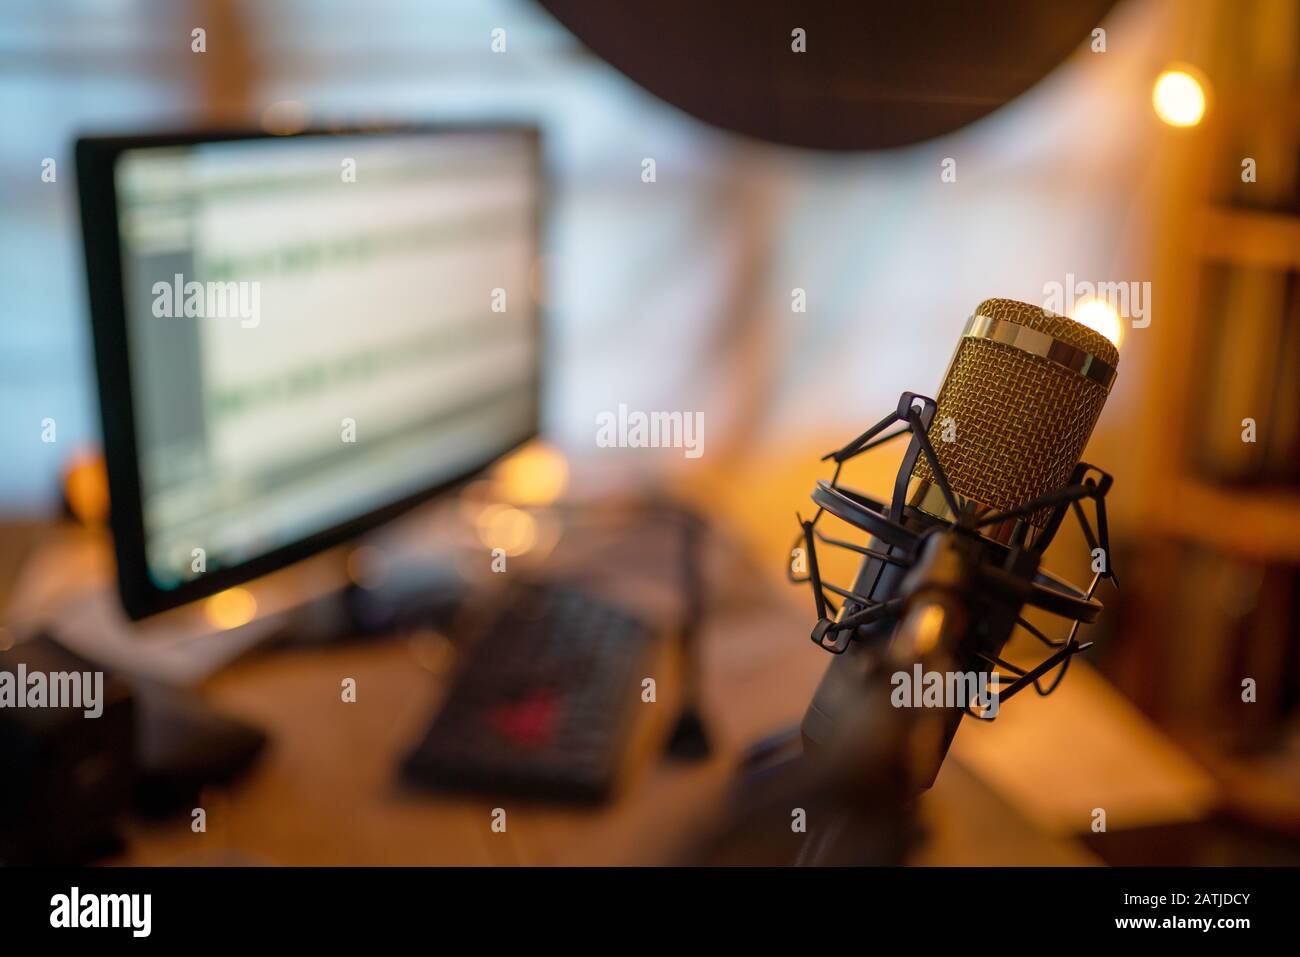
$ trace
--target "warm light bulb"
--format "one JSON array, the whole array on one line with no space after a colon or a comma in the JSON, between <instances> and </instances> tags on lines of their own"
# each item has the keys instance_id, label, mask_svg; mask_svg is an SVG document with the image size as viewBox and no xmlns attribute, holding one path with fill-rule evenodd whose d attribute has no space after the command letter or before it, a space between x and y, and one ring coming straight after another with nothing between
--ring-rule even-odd
<instances>
[{"instance_id":1,"label":"warm light bulb","mask_svg":"<svg viewBox=\"0 0 1300 957\"><path fill-rule=\"evenodd\" d=\"M1118 348L1122 339L1123 325L1115 308L1104 299L1090 298L1079 301L1072 310L1071 318L1102 335Z\"/></svg>"},{"instance_id":2,"label":"warm light bulb","mask_svg":"<svg viewBox=\"0 0 1300 957\"><path fill-rule=\"evenodd\" d=\"M528 512L503 504L492 504L481 510L477 524L480 539L487 548L501 548L508 557L516 557L527 553L537 543L537 522Z\"/></svg>"},{"instance_id":3,"label":"warm light bulb","mask_svg":"<svg viewBox=\"0 0 1300 957\"><path fill-rule=\"evenodd\" d=\"M231 588L213 595L206 600L204 607L205 614L210 624L219 629L224 630L235 628L246 624L253 619L256 613L257 603L252 593L243 588Z\"/></svg>"},{"instance_id":4,"label":"warm light bulb","mask_svg":"<svg viewBox=\"0 0 1300 957\"><path fill-rule=\"evenodd\" d=\"M109 493L103 456L95 452L82 452L75 455L69 464L64 476L64 490L67 503L74 516L86 526L101 527L107 523L109 512Z\"/></svg>"},{"instance_id":5,"label":"warm light bulb","mask_svg":"<svg viewBox=\"0 0 1300 957\"><path fill-rule=\"evenodd\" d=\"M1153 106L1160 119L1171 126L1180 127L1191 127L1200 123L1206 110L1206 95L1201 81L1186 69L1167 69L1159 75L1153 88Z\"/></svg>"},{"instance_id":6,"label":"warm light bulb","mask_svg":"<svg viewBox=\"0 0 1300 957\"><path fill-rule=\"evenodd\" d=\"M517 505L543 506L552 504L564 494L568 484L569 472L566 458L558 450L540 443L532 443L520 449L499 463L495 471L498 492L505 501Z\"/></svg>"}]
</instances>

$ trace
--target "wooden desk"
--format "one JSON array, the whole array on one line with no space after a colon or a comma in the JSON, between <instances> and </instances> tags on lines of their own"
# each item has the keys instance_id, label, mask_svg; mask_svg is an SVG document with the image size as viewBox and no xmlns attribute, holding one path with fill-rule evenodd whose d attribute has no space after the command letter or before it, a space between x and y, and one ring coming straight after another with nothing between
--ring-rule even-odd
<instances>
[{"instance_id":1,"label":"wooden desk","mask_svg":"<svg viewBox=\"0 0 1300 957\"><path fill-rule=\"evenodd\" d=\"M257 768L233 789L204 795L208 833L192 834L188 821L132 827L129 851L119 863L152 864L227 862L324 865L630 864L670 862L701 817L719 801L741 749L753 740L799 719L826 661L803 637L807 624L798 610L787 608L783 614L730 615L708 630L704 640L706 701L718 752L707 763L685 766L648 754L617 801L595 811L560 809L507 800L450 798L406 791L395 782L396 763L423 729L447 679L438 641L427 636L324 649L269 652L243 660L215 677L206 690L213 702L266 728L273 739ZM1079 864L1092 860L1077 843L1039 833L960 763L948 763L925 802L925 820L933 835L917 858L928 864ZM357 703L343 704L338 691L345 676L357 679ZM491 832L491 810L499 805L507 810L507 833ZM671 716L672 701L661 695L660 702L642 706ZM651 738L657 722L647 715Z\"/></svg>"},{"instance_id":2,"label":"wooden desk","mask_svg":"<svg viewBox=\"0 0 1300 957\"><path fill-rule=\"evenodd\" d=\"M437 796L405 790L396 781L397 763L422 732L446 687L453 657L447 640L428 634L318 648L264 651L238 661L210 678L203 690L213 704L265 728L271 743L255 768L232 788L206 792L207 833L192 833L188 817L161 824L131 824L129 847L118 863L167 864L216 862L317 865L528 864L670 863L704 816L718 807L742 750L758 738L799 721L828 659L809 644L807 594L779 581L794 526L791 513L803 500L820 470L811 451L767 460L800 463L783 474L763 474L753 462L698 476L684 497L706 504L755 569L713 571L716 592L702 640L704 700L716 750L709 762L685 766L663 759L656 744L674 712L676 669L668 658L656 666L660 701L646 705L638 758L619 798L600 810L563 809L503 799ZM1082 752L1105 757L1105 767L1073 764L1069 775L1057 773L1069 729L1093 723L1097 705L1119 708L1112 694L1072 675L1065 683L1049 724L1041 701L1021 701L991 726L965 729L920 810L929 835L914 857L920 864L1074 864L1095 862L1074 836L1082 831L1072 810L1091 797L1092 784L1105 779L1132 783L1150 771L1151 736L1132 732L1142 723L1135 713L1124 713L1119 733ZM1188 815L1189 772L1182 765L1163 773L1174 785L1139 789L1144 823L1160 819L1160 806ZM615 562L601 559L616 584L637 579ZM357 680L357 703L341 701L342 679ZM507 833L491 831L491 811L506 808ZM737 487L727 476L750 473L754 480ZM1132 786L1106 799L1126 800Z\"/></svg>"}]
</instances>

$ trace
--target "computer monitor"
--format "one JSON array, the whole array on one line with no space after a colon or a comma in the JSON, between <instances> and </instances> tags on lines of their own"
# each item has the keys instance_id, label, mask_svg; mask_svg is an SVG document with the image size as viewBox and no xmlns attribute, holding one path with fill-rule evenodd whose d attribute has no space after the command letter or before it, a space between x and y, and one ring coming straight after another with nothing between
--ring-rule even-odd
<instances>
[{"instance_id":1,"label":"computer monitor","mask_svg":"<svg viewBox=\"0 0 1300 957\"><path fill-rule=\"evenodd\" d=\"M76 151L98 383L121 599L129 617L139 618L264 574L385 520L480 470L537 433L539 409L538 234L542 187L539 134L533 128L454 128L313 132L289 136L233 133L81 138Z\"/></svg>"}]
</instances>

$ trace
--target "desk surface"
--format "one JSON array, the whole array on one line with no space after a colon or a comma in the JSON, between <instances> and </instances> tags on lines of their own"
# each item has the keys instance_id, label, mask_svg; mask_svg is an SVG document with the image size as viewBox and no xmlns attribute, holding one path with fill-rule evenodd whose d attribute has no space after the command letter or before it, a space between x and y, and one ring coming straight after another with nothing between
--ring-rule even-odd
<instances>
[{"instance_id":1,"label":"desk surface","mask_svg":"<svg viewBox=\"0 0 1300 957\"><path fill-rule=\"evenodd\" d=\"M274 864L357 865L621 864L669 862L705 811L715 807L743 748L757 738L798 720L826 661L800 637L806 624L792 608L783 616L727 617L708 630L703 643L705 696L718 753L706 763L686 766L645 754L618 799L596 811L561 809L505 800L452 798L409 792L395 782L396 763L424 727L446 683L447 650L438 636L426 635L315 650L274 651L247 658L216 676L205 689L212 703L264 726L271 736L269 748L251 774L232 788L204 794L208 832L192 834L187 821L132 827L129 850L120 863L163 864L221 861ZM963 765L949 761L924 801L923 814L930 836L918 852L918 862L940 864L1078 864L1092 860L1077 843L1038 832ZM357 679L357 703L344 704L338 691L345 676ZM507 810L507 833L491 832L491 811L499 805ZM671 714L671 702L662 699L649 707ZM652 732L663 725L651 715L645 723Z\"/></svg>"},{"instance_id":2,"label":"desk surface","mask_svg":"<svg viewBox=\"0 0 1300 957\"><path fill-rule=\"evenodd\" d=\"M203 794L207 832L192 833L189 819L129 825L129 847L118 863L171 864L215 862L320 865L527 864L670 863L702 819L719 805L744 747L799 720L828 659L809 644L807 594L779 583L780 557L790 545L791 503L802 501L816 474L815 456L810 467L714 488L705 474L685 497L708 501L736 551L774 573L765 581L735 567L708 576L731 587L717 589L701 640L703 697L716 751L710 761L687 766L663 759L655 743L674 713L675 662L666 657L655 666L660 701L646 705L638 756L617 799L597 810L566 809L501 799L439 796L403 789L395 778L400 759L421 734L445 689L455 655L445 637L429 633L306 649L282 649L253 653L215 674L201 690L212 704L263 727L271 741L256 766L235 785ZM1121 783L1103 797L1115 821L1125 820L1125 802L1139 809L1141 823L1196 814L1204 785L1158 735L1099 678L1072 675L1048 703L1028 701L987 726L961 729L949 760L919 805L927 837L912 857L918 863L951 865L1096 863L1075 835L1085 830L1101 781ZM616 584L639 577L604 555L598 561ZM1099 709L1120 717L1105 735L1091 736ZM1089 728L1089 747L1069 746L1063 729ZM0 563L28 541L26 534L0 542ZM339 693L343 678L356 679L357 701L345 704ZM491 831L494 807L507 809L506 834ZM637 554L648 550L645 539L635 540Z\"/></svg>"}]
</instances>

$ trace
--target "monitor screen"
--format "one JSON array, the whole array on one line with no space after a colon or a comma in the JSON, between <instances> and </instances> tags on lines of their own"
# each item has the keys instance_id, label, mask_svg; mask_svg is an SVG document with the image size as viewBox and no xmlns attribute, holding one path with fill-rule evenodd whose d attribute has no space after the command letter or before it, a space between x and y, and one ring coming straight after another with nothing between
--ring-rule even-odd
<instances>
[{"instance_id":1,"label":"monitor screen","mask_svg":"<svg viewBox=\"0 0 1300 957\"><path fill-rule=\"evenodd\" d=\"M478 469L532 434L536 429L539 356L534 294L539 191L537 136L526 130L448 130L238 139L120 149L112 163L145 570L152 586L164 590L255 559Z\"/></svg>"}]
</instances>

